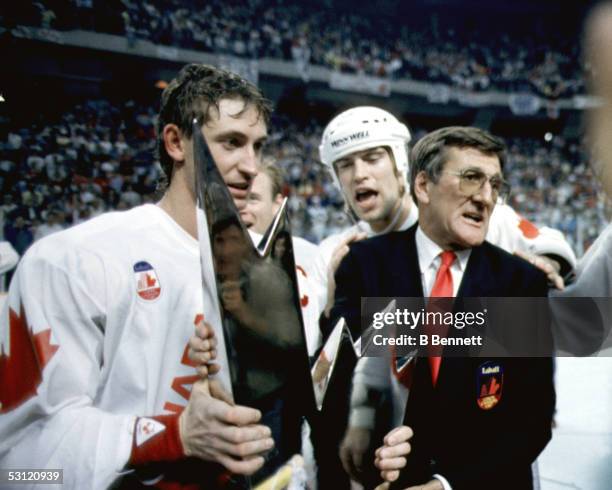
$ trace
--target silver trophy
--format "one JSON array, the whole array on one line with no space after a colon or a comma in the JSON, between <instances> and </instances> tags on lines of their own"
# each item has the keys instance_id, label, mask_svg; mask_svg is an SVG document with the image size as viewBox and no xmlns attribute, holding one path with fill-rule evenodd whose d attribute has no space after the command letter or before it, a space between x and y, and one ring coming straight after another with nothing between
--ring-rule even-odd
<instances>
[{"instance_id":1,"label":"silver trophy","mask_svg":"<svg viewBox=\"0 0 612 490\"><path fill-rule=\"evenodd\" d=\"M301 310L289 221L285 201L257 247L255 247L214 161L198 124L194 122L193 134L198 212L198 235L202 250L210 244L233 395L236 403L259 409L263 413L262 423L271 427L276 446L268 455L265 467L241 486L247 488L272 473L301 449L301 429L303 417L314 409L314 397ZM201 256L204 279L208 257Z\"/></svg>"}]
</instances>

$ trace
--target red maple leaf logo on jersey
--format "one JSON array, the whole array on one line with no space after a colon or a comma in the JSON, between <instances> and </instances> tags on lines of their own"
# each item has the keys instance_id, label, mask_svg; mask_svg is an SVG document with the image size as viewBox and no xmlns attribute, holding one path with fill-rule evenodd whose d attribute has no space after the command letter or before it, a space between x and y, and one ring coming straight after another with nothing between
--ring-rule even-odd
<instances>
[{"instance_id":1,"label":"red maple leaf logo on jersey","mask_svg":"<svg viewBox=\"0 0 612 490\"><path fill-rule=\"evenodd\" d=\"M9 354L5 354L5 348L0 346L0 413L6 413L17 407L35 395L38 387L42 380L42 372L59 347L50 343L51 329L46 329L34 335L29 327L25 313L21 305L19 316L13 309L9 308L9 335L10 343Z\"/></svg>"},{"instance_id":2,"label":"red maple leaf logo on jersey","mask_svg":"<svg viewBox=\"0 0 612 490\"><path fill-rule=\"evenodd\" d=\"M156 282L156 279L148 274L146 274L146 279L147 287L151 287L155 286Z\"/></svg>"},{"instance_id":3,"label":"red maple leaf logo on jersey","mask_svg":"<svg viewBox=\"0 0 612 490\"><path fill-rule=\"evenodd\" d=\"M153 432L153 427L151 423L147 422L142 427L142 432L147 435Z\"/></svg>"}]
</instances>

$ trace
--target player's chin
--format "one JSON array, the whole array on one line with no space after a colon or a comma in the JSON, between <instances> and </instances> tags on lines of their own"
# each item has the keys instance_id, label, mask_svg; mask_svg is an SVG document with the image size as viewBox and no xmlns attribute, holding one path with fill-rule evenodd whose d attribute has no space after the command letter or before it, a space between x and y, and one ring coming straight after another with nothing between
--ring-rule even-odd
<instances>
[{"instance_id":1,"label":"player's chin","mask_svg":"<svg viewBox=\"0 0 612 490\"><path fill-rule=\"evenodd\" d=\"M352 208L355 213L360 220L365 221L369 223L380 220L382 213L380 207L373 207L366 209L362 209L357 206L353 206Z\"/></svg>"},{"instance_id":2,"label":"player's chin","mask_svg":"<svg viewBox=\"0 0 612 490\"><path fill-rule=\"evenodd\" d=\"M240 212L240 216L242 221L247 228L251 228L255 223L255 221L253 217L250 213L246 212Z\"/></svg>"},{"instance_id":3,"label":"player's chin","mask_svg":"<svg viewBox=\"0 0 612 490\"><path fill-rule=\"evenodd\" d=\"M239 212L243 211L246 208L247 204L247 199L242 197L237 197L233 194L233 201L236 207Z\"/></svg>"}]
</instances>

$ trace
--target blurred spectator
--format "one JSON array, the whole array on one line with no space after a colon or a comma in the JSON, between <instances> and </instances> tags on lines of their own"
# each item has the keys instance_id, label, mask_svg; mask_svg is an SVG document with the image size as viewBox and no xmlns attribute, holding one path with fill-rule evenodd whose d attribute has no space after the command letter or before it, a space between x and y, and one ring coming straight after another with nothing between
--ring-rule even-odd
<instances>
[{"instance_id":1,"label":"blurred spectator","mask_svg":"<svg viewBox=\"0 0 612 490\"><path fill-rule=\"evenodd\" d=\"M309 66L311 55L311 51L308 45L308 43L305 37L300 37L293 40L291 50L291 54L295 64L298 73L304 82L308 82L310 77L309 72Z\"/></svg>"},{"instance_id":2,"label":"blurred spectator","mask_svg":"<svg viewBox=\"0 0 612 490\"><path fill-rule=\"evenodd\" d=\"M58 211L50 210L46 215L46 219L44 223L43 223L37 227L34 233L34 239L35 241L40 239L55 232L63 230L65 227L65 217L63 213Z\"/></svg>"},{"instance_id":3,"label":"blurred spectator","mask_svg":"<svg viewBox=\"0 0 612 490\"><path fill-rule=\"evenodd\" d=\"M33 234L30 227L30 223L21 214L17 214L14 218L8 220L4 227L4 234L5 238L12 246L21 257L34 241Z\"/></svg>"},{"instance_id":4,"label":"blurred spectator","mask_svg":"<svg viewBox=\"0 0 612 490\"><path fill-rule=\"evenodd\" d=\"M131 184L126 184L123 191L120 196L120 200L124 202L128 208L134 207L142 203L142 199L141 195L134 191Z\"/></svg>"}]
</instances>

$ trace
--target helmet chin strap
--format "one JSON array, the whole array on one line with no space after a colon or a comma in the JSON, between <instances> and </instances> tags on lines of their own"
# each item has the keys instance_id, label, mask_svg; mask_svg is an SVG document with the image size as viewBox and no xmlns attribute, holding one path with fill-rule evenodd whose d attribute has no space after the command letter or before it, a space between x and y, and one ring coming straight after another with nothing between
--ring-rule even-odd
<instances>
[{"instance_id":1,"label":"helmet chin strap","mask_svg":"<svg viewBox=\"0 0 612 490\"><path fill-rule=\"evenodd\" d=\"M373 230L370 224L362 220L360 224L366 225L359 228L364 228L368 235L368 236L381 235L388 233L394 230L398 223L402 214L403 207L404 206L400 205L394 214L392 219L389 225L381 231L378 232ZM402 196L402 200L405 198Z\"/></svg>"}]
</instances>

